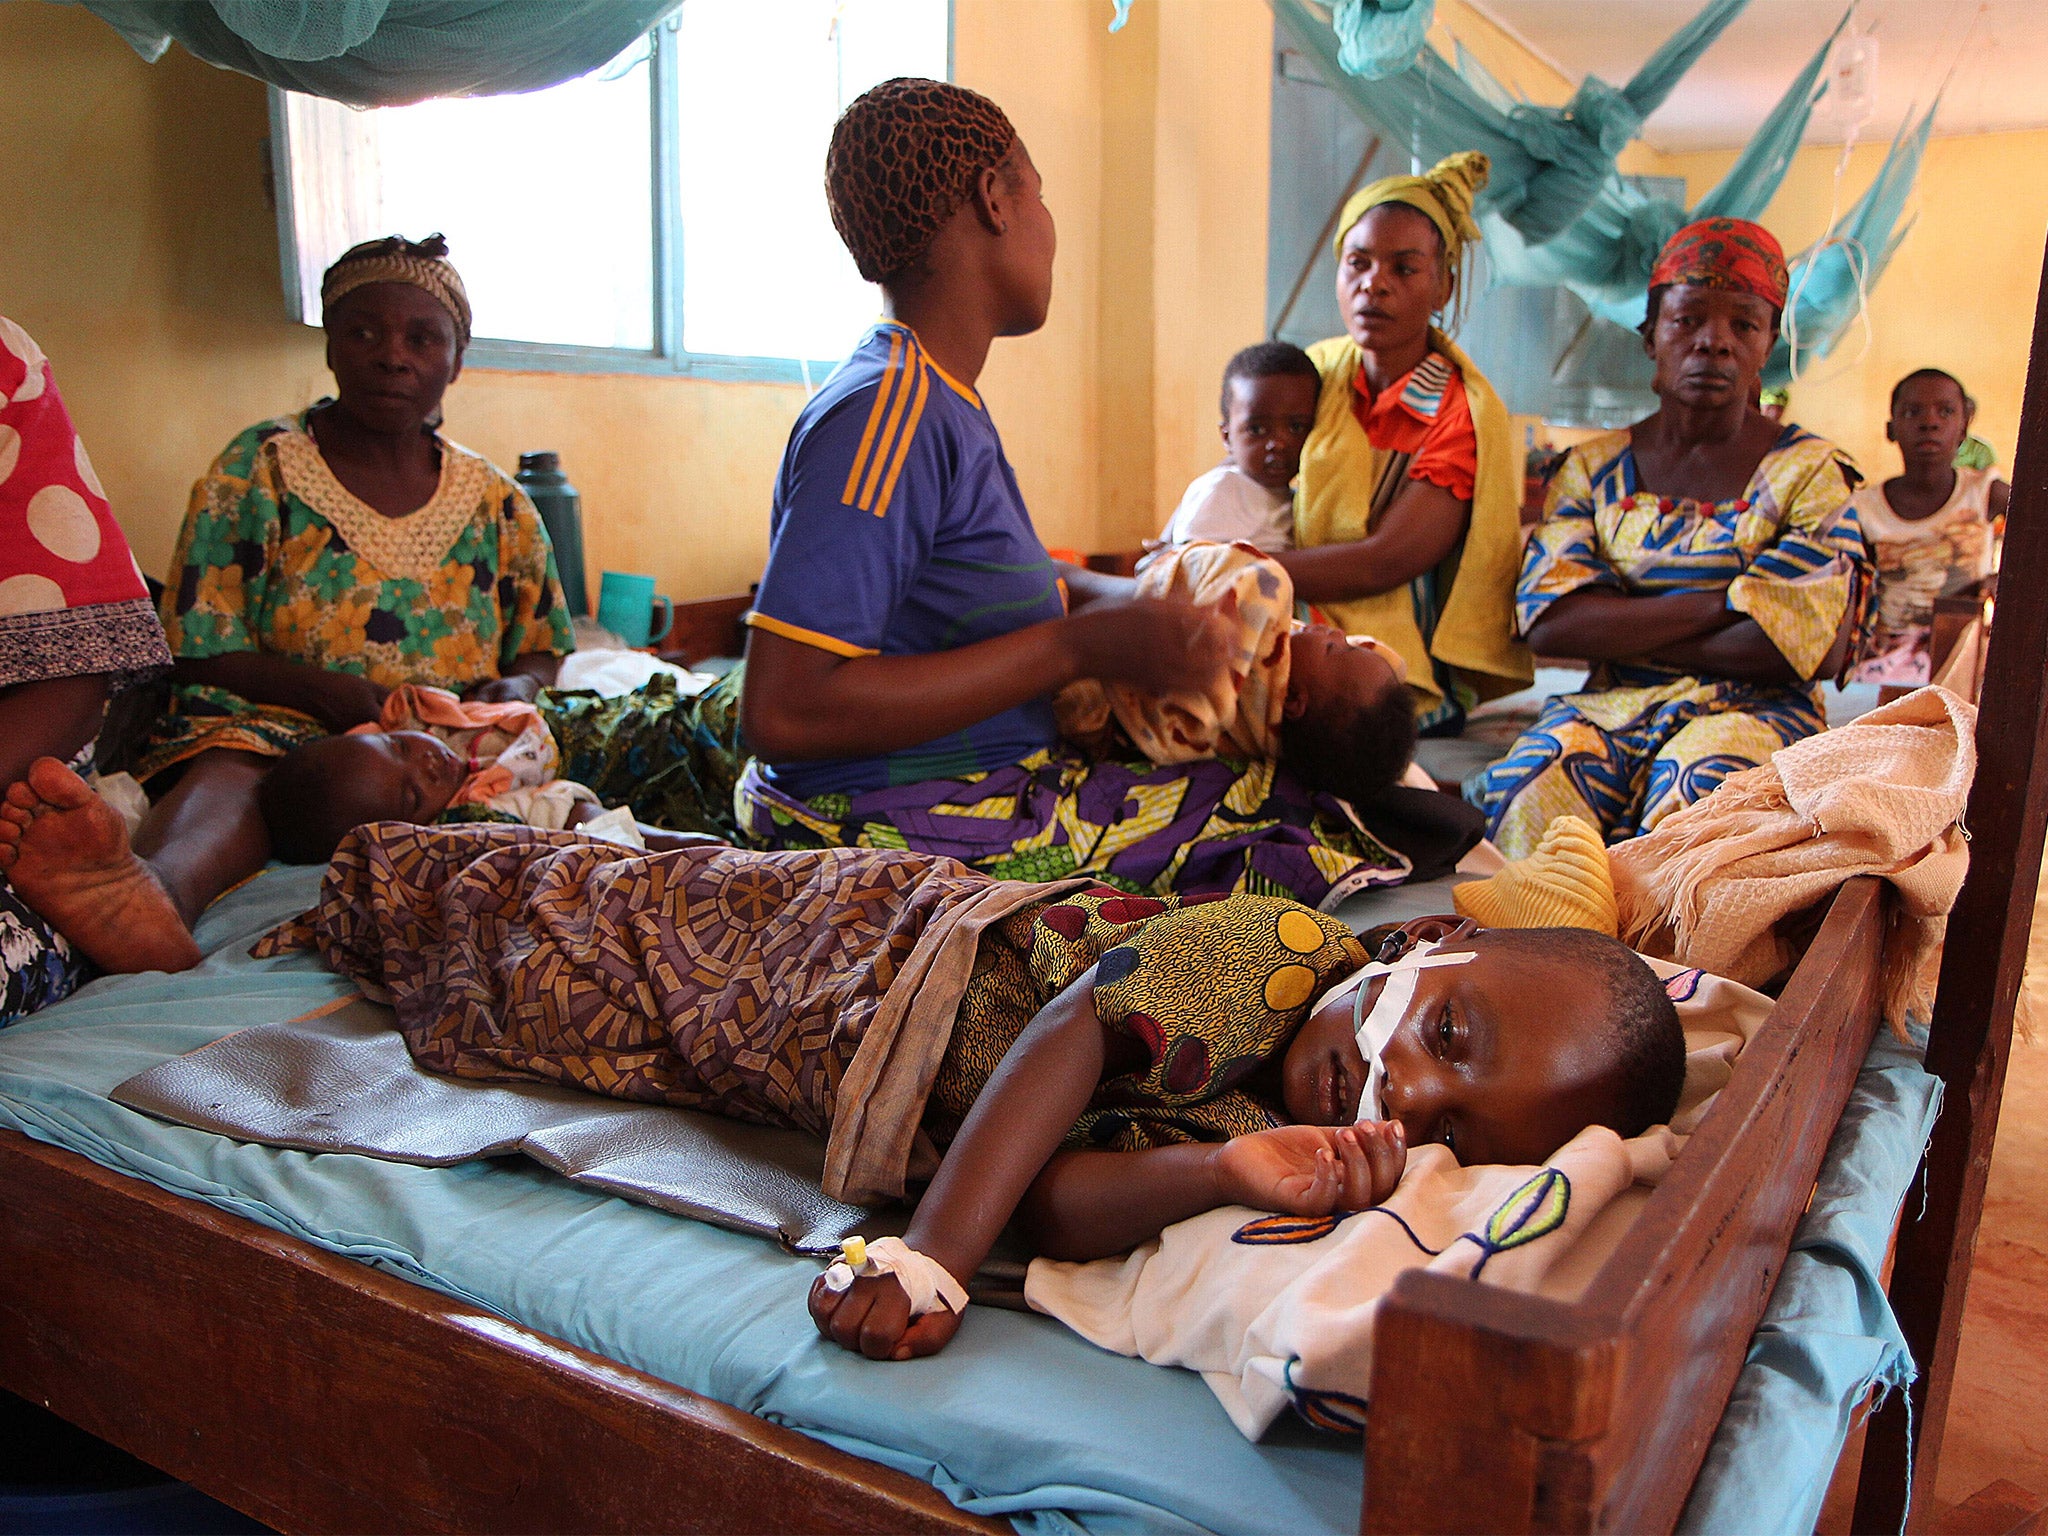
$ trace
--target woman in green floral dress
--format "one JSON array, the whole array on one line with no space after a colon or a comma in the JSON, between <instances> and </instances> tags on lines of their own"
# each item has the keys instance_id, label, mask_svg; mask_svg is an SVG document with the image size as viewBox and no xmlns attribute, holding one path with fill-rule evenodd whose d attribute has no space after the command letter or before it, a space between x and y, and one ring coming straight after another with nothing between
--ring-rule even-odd
<instances>
[{"instance_id":1,"label":"woman in green floral dress","mask_svg":"<svg viewBox=\"0 0 2048 1536\"><path fill-rule=\"evenodd\" d=\"M254 792L273 760L301 742L377 719L384 696L400 683L430 683L478 700L534 699L574 642L547 534L528 498L499 468L438 434L442 394L458 375L470 331L470 305L439 236L418 244L393 238L353 248L323 278L323 320L337 397L238 434L194 489L161 612L175 662L175 695L135 768L155 802L133 845L190 924L216 895L260 868L269 852Z\"/></svg>"}]
</instances>

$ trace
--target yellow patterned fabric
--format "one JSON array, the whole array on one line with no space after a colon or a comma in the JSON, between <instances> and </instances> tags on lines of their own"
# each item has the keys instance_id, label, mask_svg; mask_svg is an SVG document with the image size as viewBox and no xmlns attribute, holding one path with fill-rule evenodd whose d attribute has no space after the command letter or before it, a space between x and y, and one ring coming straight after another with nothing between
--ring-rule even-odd
<instances>
[{"instance_id":1,"label":"yellow patterned fabric","mask_svg":"<svg viewBox=\"0 0 2048 1536\"><path fill-rule=\"evenodd\" d=\"M1284 1053L1320 993L1367 962L1366 948L1345 924L1292 902L1253 895L1212 900L1136 897L1098 887L1021 910L987 930L927 1107L925 1128L942 1144L949 1139L1029 1020L1092 965L1095 969L1092 997L1098 1017L1115 1040L1101 1085L1066 1140L1069 1145L1131 1151L1191 1140L1218 1141L1285 1123L1276 1085L1257 1079L1258 1070Z\"/></svg>"},{"instance_id":2,"label":"yellow patterned fabric","mask_svg":"<svg viewBox=\"0 0 2048 1536\"><path fill-rule=\"evenodd\" d=\"M1544 519L1530 539L1517 592L1517 625L1523 634L1556 600L1583 587L1602 586L1634 595L1727 587L1729 607L1753 617L1802 678L1811 680L1833 643L1845 613L1869 587L1869 561L1852 499L1863 478L1841 449L1798 426L1787 426L1757 467L1742 498L1714 504L1663 497L1642 488L1628 430L1606 433L1572 449L1552 479ZM1660 686L1684 675L1675 668L1631 663L1602 666L1591 680L1593 687Z\"/></svg>"},{"instance_id":3,"label":"yellow patterned fabric","mask_svg":"<svg viewBox=\"0 0 2048 1536\"><path fill-rule=\"evenodd\" d=\"M457 690L492 676L522 653L567 654L574 642L545 528L522 490L489 461L443 438L441 484L426 506L402 518L385 518L352 495L328 469L310 432L310 411L259 425L239 435L194 488L162 610L173 656L198 658L251 649L365 677L387 688L414 681Z\"/></svg>"},{"instance_id":4,"label":"yellow patterned fabric","mask_svg":"<svg viewBox=\"0 0 2048 1536\"><path fill-rule=\"evenodd\" d=\"M196 659L252 651L365 678L387 689L418 682L456 692L499 675L521 654L568 654L573 636L546 529L522 489L484 458L442 438L440 484L427 505L402 518L387 518L352 495L329 470L310 431L310 411L257 425L238 435L194 488L160 612L173 656ZM277 755L323 731L319 723L295 711L250 702L224 690L182 687L155 734L136 775L145 778L214 746Z\"/></svg>"},{"instance_id":5,"label":"yellow patterned fabric","mask_svg":"<svg viewBox=\"0 0 2048 1536\"><path fill-rule=\"evenodd\" d=\"M1484 376L1448 338L1432 328L1431 347L1457 368L1465 388L1477 440L1477 461L1470 524L1465 538L1441 566L1403 587L1368 598L1317 605L1348 633L1373 635L1401 654L1422 714L1444 702L1446 685L1478 702L1518 690L1532 680L1532 663L1514 625L1515 576L1520 560L1521 465L1507 410ZM1363 354L1347 336L1319 342L1309 350L1322 376L1316 423L1303 450L1296 503L1296 544L1302 548L1357 541L1370 532L1375 498L1383 475L1398 471L1404 457L1375 447L1353 411L1354 383Z\"/></svg>"},{"instance_id":6,"label":"yellow patterned fabric","mask_svg":"<svg viewBox=\"0 0 2048 1536\"><path fill-rule=\"evenodd\" d=\"M1517 618L1523 633L1560 597L1595 586L1631 595L1726 589L1728 606L1753 618L1805 681L1780 687L1699 676L1651 662L1605 662L1593 668L1584 691L1551 699L1505 757L1487 769L1470 796L1489 816L1489 835L1509 858L1533 852L1553 817L1585 817L1611 843L1637 835L1710 791L1725 778L1826 727L1816 674L1846 617L1860 627L1870 585L1870 563L1851 498L1862 476L1838 448L1797 426L1788 426L1760 463L1742 498L1713 504L1657 496L1641 487L1628 431L1604 434L1574 448L1553 477L1545 518L1530 540L1518 589Z\"/></svg>"}]
</instances>

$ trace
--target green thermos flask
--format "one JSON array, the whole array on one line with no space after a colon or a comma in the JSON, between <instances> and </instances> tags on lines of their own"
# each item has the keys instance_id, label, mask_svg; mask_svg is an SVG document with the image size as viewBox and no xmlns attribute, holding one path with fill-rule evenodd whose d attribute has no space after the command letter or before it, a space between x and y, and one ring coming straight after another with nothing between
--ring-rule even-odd
<instances>
[{"instance_id":1,"label":"green thermos flask","mask_svg":"<svg viewBox=\"0 0 2048 1536\"><path fill-rule=\"evenodd\" d=\"M533 501L550 537L564 593L572 616L584 616L590 613L586 584L579 493L560 470L558 453L551 451L521 453L516 481Z\"/></svg>"}]
</instances>

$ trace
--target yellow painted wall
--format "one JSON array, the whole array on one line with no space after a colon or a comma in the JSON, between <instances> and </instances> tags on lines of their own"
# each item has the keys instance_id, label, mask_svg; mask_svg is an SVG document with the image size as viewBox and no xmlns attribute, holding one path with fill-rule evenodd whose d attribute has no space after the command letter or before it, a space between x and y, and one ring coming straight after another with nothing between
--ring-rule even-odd
<instances>
[{"instance_id":1,"label":"yellow painted wall","mask_svg":"<svg viewBox=\"0 0 2048 1536\"><path fill-rule=\"evenodd\" d=\"M1101 168L1101 262L1098 287L1097 452L1098 524L1103 548L1130 548L1165 522L1153 447L1155 398L1156 274L1154 255L1160 17L1156 5L1135 8L1126 27L1103 48L1102 98L1104 105Z\"/></svg>"},{"instance_id":2,"label":"yellow painted wall","mask_svg":"<svg viewBox=\"0 0 2048 1536\"><path fill-rule=\"evenodd\" d=\"M262 88L178 54L154 69L141 63L110 29L80 8L9 3L0 13L0 222L0 310L29 329L53 359L59 384L144 569L163 574L191 481L238 429L308 400L324 376L318 335L284 320L273 217L264 202L261 145L266 129Z\"/></svg>"},{"instance_id":3,"label":"yellow painted wall","mask_svg":"<svg viewBox=\"0 0 2048 1536\"><path fill-rule=\"evenodd\" d=\"M1004 108L1039 168L1059 235L1053 301L1047 325L1032 337L997 341L980 385L1040 534L1049 547L1097 548L1099 287L1102 245L1102 84L1107 22L1103 7L1084 0L1036 0L1022 8L1010 0L954 0L954 75L959 82L984 92Z\"/></svg>"},{"instance_id":4,"label":"yellow painted wall","mask_svg":"<svg viewBox=\"0 0 2048 1536\"><path fill-rule=\"evenodd\" d=\"M1890 387L1904 374L1922 366L1942 367L1962 380L1980 404L1975 431L1993 445L2010 472L2048 220L2048 131L1936 137L1929 144L1912 203L1918 219L1871 296L1868 335L1858 326L1792 390L1792 417L1848 449L1867 473L1882 478L1899 473L1898 455L1883 437ZM1814 145L1801 151L1763 221L1793 253L1818 238L1827 225L1840 149ZM1726 171L1732 152L1666 156L1667 174L1684 174L1695 200ZM1876 171L1884 146L1868 144L1853 151L1840 195L1845 210Z\"/></svg>"},{"instance_id":5,"label":"yellow painted wall","mask_svg":"<svg viewBox=\"0 0 2048 1536\"><path fill-rule=\"evenodd\" d=\"M1174 0L1158 8L1158 63L1152 232L1154 340L1153 442L1155 507L1149 525L1129 532L1153 536L1189 481L1220 463L1223 450L1216 430L1221 371L1233 353L1265 337L1267 228L1273 24L1267 7L1252 0Z\"/></svg>"}]
</instances>

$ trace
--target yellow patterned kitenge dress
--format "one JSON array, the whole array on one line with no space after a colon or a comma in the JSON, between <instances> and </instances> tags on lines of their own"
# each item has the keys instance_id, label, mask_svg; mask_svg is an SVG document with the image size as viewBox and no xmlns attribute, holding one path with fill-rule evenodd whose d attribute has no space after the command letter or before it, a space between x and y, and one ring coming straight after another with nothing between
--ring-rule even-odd
<instances>
[{"instance_id":1,"label":"yellow patterned kitenge dress","mask_svg":"<svg viewBox=\"0 0 2048 1536\"><path fill-rule=\"evenodd\" d=\"M1574 814L1601 828L1610 843L1638 835L1737 771L1765 762L1776 749L1825 729L1817 675L1848 611L1863 619L1872 569L1851 497L1863 478L1841 449L1800 427L1789 424L1757 467L1742 498L1716 504L1661 497L1642 489L1628 430L1606 433L1574 448L1553 477L1543 521L1529 542L1517 591L1517 624L1523 635L1559 597L1598 586L1637 596L1725 587L1728 607L1756 621L1803 681L1780 687L1698 676L1646 661L1594 665L1583 691L1551 699L1507 755L1467 788L1469 797L1488 814L1489 836L1510 859L1530 853L1553 818Z\"/></svg>"},{"instance_id":2,"label":"yellow patterned kitenge dress","mask_svg":"<svg viewBox=\"0 0 2048 1536\"><path fill-rule=\"evenodd\" d=\"M329 470L310 431L308 412L259 424L238 435L194 488L161 608L173 656L196 659L254 650L365 678L387 688L418 682L459 691L499 675L520 654L570 652L574 636L545 529L523 490L486 459L441 437L440 487L426 505L402 518L385 517L350 493ZM182 685L135 769L143 781L208 749L223 748L276 756L327 733L326 724L296 710L251 702L223 688Z\"/></svg>"}]
</instances>

